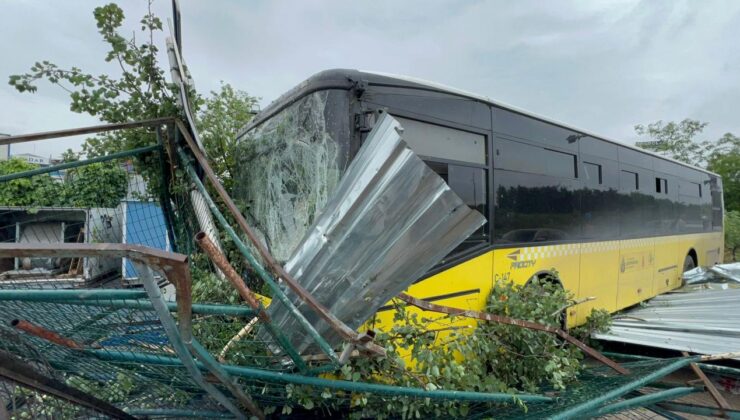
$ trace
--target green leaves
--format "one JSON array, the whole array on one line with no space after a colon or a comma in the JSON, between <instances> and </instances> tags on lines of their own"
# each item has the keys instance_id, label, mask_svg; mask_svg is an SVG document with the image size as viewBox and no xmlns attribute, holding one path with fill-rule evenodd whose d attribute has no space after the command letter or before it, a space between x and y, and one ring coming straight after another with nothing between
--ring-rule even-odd
<instances>
[{"instance_id":1,"label":"green leaves","mask_svg":"<svg viewBox=\"0 0 740 420\"><path fill-rule=\"evenodd\" d=\"M209 157L214 171L228 191L232 189L232 175L235 171L237 149L236 148L236 138L239 131L250 121L253 116L251 112L253 107L257 102L257 98L250 96L245 92L233 88L230 84L221 82L220 91L211 91L211 96L205 100L203 109L198 115L197 124L206 152Z\"/></svg>"},{"instance_id":2,"label":"green leaves","mask_svg":"<svg viewBox=\"0 0 740 420\"><path fill-rule=\"evenodd\" d=\"M730 211L725 214L724 226L725 236L725 245L730 254L731 261L736 261L736 251L740 246L740 211Z\"/></svg>"},{"instance_id":3,"label":"green leaves","mask_svg":"<svg viewBox=\"0 0 740 420\"><path fill-rule=\"evenodd\" d=\"M638 135L647 137L656 143L650 145L646 145L642 148L654 151L683 162L699 166L704 166L709 155L712 151L713 144L707 140L697 142L696 138L701 134L708 123L686 118L679 123L658 121L645 126L636 124L635 130Z\"/></svg>"},{"instance_id":4,"label":"green leaves","mask_svg":"<svg viewBox=\"0 0 740 420\"><path fill-rule=\"evenodd\" d=\"M37 82L44 80L66 91L69 95L71 112L93 115L106 123L116 123L179 115L180 111L174 99L173 88L165 79L165 74L157 60L158 49L153 44L154 33L162 30L162 21L152 14L149 0L147 11L140 22L143 33L130 35L129 29L124 26L125 17L121 8L114 3L95 8L93 14L100 35L109 48L104 59L112 64L109 74L96 75L85 72L78 67L62 68L49 61L35 62L27 73L9 76L9 84L20 92L37 92ZM154 144L156 140L153 131L138 129L103 134L88 138L83 145L83 150L88 156L93 157ZM161 186L160 162L149 156L134 159L136 170L146 179L150 195L158 197ZM143 44L137 43L136 39L145 40ZM198 103L197 94L193 102Z\"/></svg>"},{"instance_id":5,"label":"green leaves","mask_svg":"<svg viewBox=\"0 0 740 420\"><path fill-rule=\"evenodd\" d=\"M44 174L0 183L0 201L5 205L13 206L36 207L56 206L91 207L116 207L125 196L127 188L127 174L123 169L112 163L98 163L72 169L67 171L65 183L54 181L48 174ZM38 168L37 166L18 159L11 159L7 161L0 161L0 175L22 172ZM67 154L66 159L73 159L72 155Z\"/></svg>"},{"instance_id":6,"label":"green leaves","mask_svg":"<svg viewBox=\"0 0 740 420\"><path fill-rule=\"evenodd\" d=\"M475 368L482 369L498 380L499 391L504 392L511 389L530 392L537 392L543 384L548 384L556 389L563 389L574 379L580 370L581 351L571 346L564 346L553 334L519 328L514 326L492 323L479 324L477 335L492 338L492 345L485 348L484 355L485 362ZM560 327L561 311L568 303L571 297L558 283L544 279L533 279L525 287L505 282L496 283L488 299L486 311L519 319L532 321L556 327Z\"/></svg>"},{"instance_id":7,"label":"green leaves","mask_svg":"<svg viewBox=\"0 0 740 420\"><path fill-rule=\"evenodd\" d=\"M701 167L705 167L709 170L718 173L723 179L725 208L729 210L740 210L740 137L730 133L726 133L717 141L697 140L709 123L689 119L685 119L679 123L658 121L646 126L640 125L635 126L635 130L638 135L644 136L657 143L642 146L645 150L650 150L683 162Z\"/></svg>"},{"instance_id":8,"label":"green leaves","mask_svg":"<svg viewBox=\"0 0 740 420\"><path fill-rule=\"evenodd\" d=\"M66 180L61 189L61 199L65 205L77 207L103 207L112 208L117 206L126 195L128 184L128 176L124 169L114 163L96 163L72 169L67 172Z\"/></svg>"},{"instance_id":9,"label":"green leaves","mask_svg":"<svg viewBox=\"0 0 740 420\"><path fill-rule=\"evenodd\" d=\"M99 32L105 36L113 33L122 25L124 18L123 10L115 3L111 3L106 5L95 8L93 12Z\"/></svg>"},{"instance_id":10,"label":"green leaves","mask_svg":"<svg viewBox=\"0 0 740 420\"><path fill-rule=\"evenodd\" d=\"M165 79L165 72L161 69L157 60L158 49L152 44L153 33L162 30L162 21L151 13L150 1L148 11L141 20L142 34L137 37L150 42L137 45L135 33L130 39L123 35L124 31L128 34L128 30L123 27L125 18L122 9L114 3L95 8L93 13L99 33L110 48L104 60L114 63L111 72L120 76L90 74L75 66L65 69L49 61L35 62L28 73L9 76L9 84L21 92L36 92L38 80L44 80L69 92L71 112L84 113L97 117L102 121L112 123L177 115L179 112L169 85ZM115 152L155 142L150 132L144 139L139 132L132 135L123 134L103 136L97 139L98 149L103 142L107 152Z\"/></svg>"},{"instance_id":11,"label":"green leaves","mask_svg":"<svg viewBox=\"0 0 740 420\"><path fill-rule=\"evenodd\" d=\"M581 369L581 352L573 346L566 345L551 334L494 323L482 323L466 326L457 322L466 318L439 317L434 319L422 318L420 310L395 302L394 325L389 330L377 332L376 341L387 349L387 358L355 358L341 368L339 375L344 380L375 382L435 390L439 389L487 392L540 392L543 386L563 390L575 380ZM486 311L538 322L553 326L560 326L560 313L572 297L551 279L534 279L525 287L508 283L497 283L488 298ZM463 417L470 413L470 406L465 402L443 401L374 395L361 398L353 398L349 418L386 418ZM310 406L330 410L347 410L322 394L323 399L312 398ZM293 400L307 409L306 398L310 398L310 390L294 386L291 390ZM605 317L600 315L584 332L603 327L610 319L605 311ZM519 400L519 405L526 411L526 406Z\"/></svg>"}]
</instances>

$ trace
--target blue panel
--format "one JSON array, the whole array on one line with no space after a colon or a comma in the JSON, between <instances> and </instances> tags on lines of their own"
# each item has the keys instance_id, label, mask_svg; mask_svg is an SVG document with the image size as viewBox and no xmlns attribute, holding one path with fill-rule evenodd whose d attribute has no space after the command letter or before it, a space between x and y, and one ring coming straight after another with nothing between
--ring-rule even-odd
<instances>
[{"instance_id":1,"label":"blue panel","mask_svg":"<svg viewBox=\"0 0 740 420\"><path fill-rule=\"evenodd\" d=\"M126 215L126 222L124 239L124 243L142 245L154 248L166 250L170 250L167 238L167 229L163 212L157 203L147 202L139 202L131 201L126 203L125 209ZM134 278L138 277L132 262L125 258L124 278Z\"/></svg>"}]
</instances>

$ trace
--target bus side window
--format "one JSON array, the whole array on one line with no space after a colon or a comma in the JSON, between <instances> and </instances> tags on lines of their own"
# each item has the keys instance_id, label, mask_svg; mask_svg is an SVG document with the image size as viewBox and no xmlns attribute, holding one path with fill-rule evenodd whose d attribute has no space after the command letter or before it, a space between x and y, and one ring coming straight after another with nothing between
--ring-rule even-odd
<instances>
[{"instance_id":1,"label":"bus side window","mask_svg":"<svg viewBox=\"0 0 740 420\"><path fill-rule=\"evenodd\" d=\"M465 203L488 219L488 173L486 147L486 137L480 134L410 119L395 116L404 128L403 137L407 144L432 170L436 172ZM475 232L445 258L442 263L446 263L452 257L472 248L489 244L489 227L487 223Z\"/></svg>"},{"instance_id":2,"label":"bus side window","mask_svg":"<svg viewBox=\"0 0 740 420\"><path fill-rule=\"evenodd\" d=\"M404 130L403 139L414 152L420 156L437 159L463 162L486 166L486 157L485 136L479 134L395 116L394 116L401 124Z\"/></svg>"},{"instance_id":3,"label":"bus side window","mask_svg":"<svg viewBox=\"0 0 740 420\"><path fill-rule=\"evenodd\" d=\"M723 210L722 195L721 182L719 178L715 176L710 176L710 183L711 207L712 211L712 227L714 231L722 231L723 215Z\"/></svg>"},{"instance_id":4,"label":"bus side window","mask_svg":"<svg viewBox=\"0 0 740 420\"><path fill-rule=\"evenodd\" d=\"M598 186L603 184L602 166L598 164L584 161L585 177L584 184L589 187L593 187Z\"/></svg>"},{"instance_id":5,"label":"bus side window","mask_svg":"<svg viewBox=\"0 0 740 420\"><path fill-rule=\"evenodd\" d=\"M582 238L589 240L610 240L619 236L619 224L614 222L619 219L619 212L615 205L618 195L619 171L617 162L599 156L587 155L582 155L583 165L582 188L580 198L580 206L582 229Z\"/></svg>"},{"instance_id":6,"label":"bus side window","mask_svg":"<svg viewBox=\"0 0 740 420\"><path fill-rule=\"evenodd\" d=\"M678 188L678 199L680 207L679 216L678 220L680 233L697 233L709 229L709 221L704 220L702 212L702 197L701 184L692 180L683 179L679 179ZM687 178L693 174L685 171Z\"/></svg>"},{"instance_id":7,"label":"bus side window","mask_svg":"<svg viewBox=\"0 0 740 420\"><path fill-rule=\"evenodd\" d=\"M451 189L456 192L465 203L470 207L482 213L485 213L486 199L486 171L483 169L452 164L448 164L448 177L447 181Z\"/></svg>"},{"instance_id":8,"label":"bus side window","mask_svg":"<svg viewBox=\"0 0 740 420\"><path fill-rule=\"evenodd\" d=\"M639 178L638 173L633 172L624 170L620 171L620 186L621 190L626 192L633 191L637 191L639 188Z\"/></svg>"},{"instance_id":9,"label":"bus side window","mask_svg":"<svg viewBox=\"0 0 740 420\"><path fill-rule=\"evenodd\" d=\"M549 243L570 240L580 237L581 231L580 204L580 189L581 182L578 178L577 159L575 154L514 140L497 134L494 138L493 152L494 160L494 227L493 232L495 244L510 245L521 243Z\"/></svg>"},{"instance_id":10,"label":"bus side window","mask_svg":"<svg viewBox=\"0 0 740 420\"><path fill-rule=\"evenodd\" d=\"M667 179L658 177L655 178L656 184L656 193L663 194L668 194L668 186Z\"/></svg>"},{"instance_id":11,"label":"bus side window","mask_svg":"<svg viewBox=\"0 0 740 420\"><path fill-rule=\"evenodd\" d=\"M481 168L452 163L439 162L430 160L425 160L428 166L444 179L452 191L454 191L462 200L466 204L471 208L481 213L484 217L488 218L487 202L487 170ZM457 254L465 250L488 242L488 225L486 224L476 231L449 255Z\"/></svg>"}]
</instances>

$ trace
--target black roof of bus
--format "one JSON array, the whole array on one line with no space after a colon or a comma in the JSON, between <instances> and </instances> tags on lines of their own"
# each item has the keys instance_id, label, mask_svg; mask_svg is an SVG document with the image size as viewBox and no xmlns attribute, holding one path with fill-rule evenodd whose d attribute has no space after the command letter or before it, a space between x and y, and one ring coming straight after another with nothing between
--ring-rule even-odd
<instances>
[{"instance_id":1,"label":"black roof of bus","mask_svg":"<svg viewBox=\"0 0 740 420\"><path fill-rule=\"evenodd\" d=\"M648 155L719 177L716 173L682 162L630 145L546 117L479 95L443 85L411 77L384 73L351 69L331 69L316 73L275 100L263 110L246 126L239 133L238 137L306 95L317 91L329 89L343 89L348 90L365 86L383 86L416 89L442 93L465 98L511 111L574 131Z\"/></svg>"}]
</instances>

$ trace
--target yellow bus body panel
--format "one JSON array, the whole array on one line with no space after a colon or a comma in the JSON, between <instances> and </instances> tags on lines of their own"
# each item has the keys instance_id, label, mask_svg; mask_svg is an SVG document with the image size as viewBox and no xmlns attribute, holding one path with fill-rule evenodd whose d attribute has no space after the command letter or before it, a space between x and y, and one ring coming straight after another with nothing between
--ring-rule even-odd
<instances>
[{"instance_id":1,"label":"yellow bus body panel","mask_svg":"<svg viewBox=\"0 0 740 420\"><path fill-rule=\"evenodd\" d=\"M465 309L480 310L485 307L485 301L492 288L492 259L493 251L483 254L439 273L413 285L406 291L411 295L423 298L441 305ZM450 323L447 315L419 310L415 308L409 308L409 311L413 311L421 314L428 319L441 321L428 323L428 329L440 330L438 337L442 338L449 334L448 328L453 327L472 326L476 325L475 320L461 317L456 318L454 323ZM387 330L394 324L393 316L395 312L391 303L390 303L379 310L374 319L370 321L367 327L372 329Z\"/></svg>"},{"instance_id":2,"label":"yellow bus body panel","mask_svg":"<svg viewBox=\"0 0 740 420\"><path fill-rule=\"evenodd\" d=\"M594 296L595 299L572 306L567 311L567 322L570 327L583 324L593 309L604 309L615 312L680 286L685 257L692 249L696 254L698 265L709 266L719 263L723 254L723 232L704 233L636 239L506 248L490 251L417 282L408 289L409 294L442 305L464 309L485 310L486 300L495 282L506 281L522 285L535 276L555 272L563 287L572 293L577 301ZM476 325L476 321L457 317L452 325L446 315L424 312L423 317L437 321L429 323L429 329L440 329L441 338L445 335L444 328ZM377 313L375 318L368 323L369 328L387 330L393 323L394 311L390 303Z\"/></svg>"}]
</instances>

